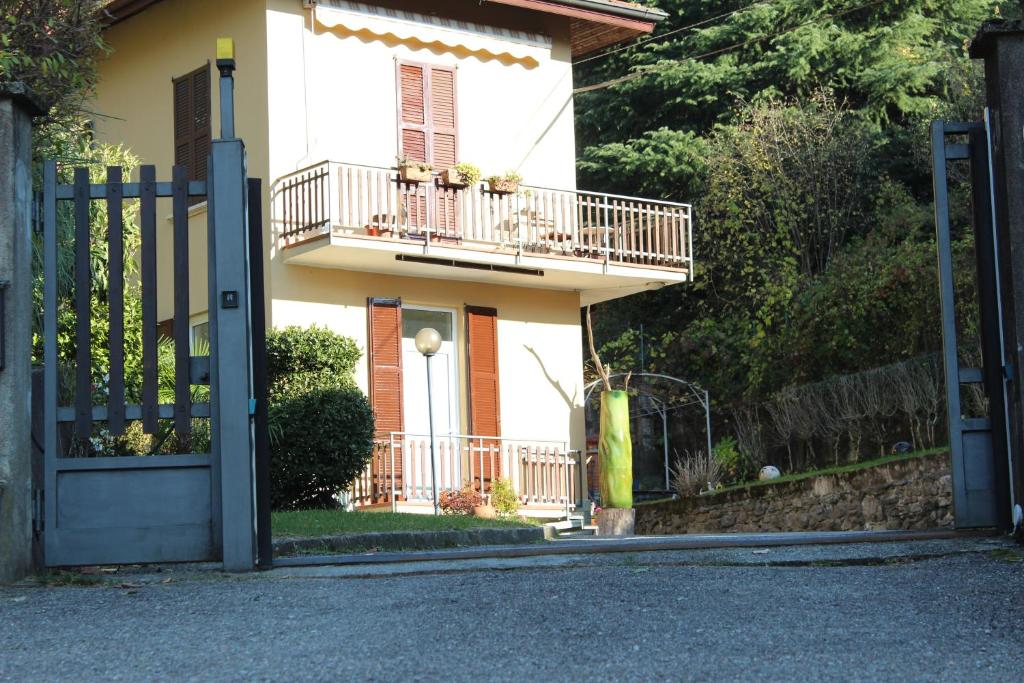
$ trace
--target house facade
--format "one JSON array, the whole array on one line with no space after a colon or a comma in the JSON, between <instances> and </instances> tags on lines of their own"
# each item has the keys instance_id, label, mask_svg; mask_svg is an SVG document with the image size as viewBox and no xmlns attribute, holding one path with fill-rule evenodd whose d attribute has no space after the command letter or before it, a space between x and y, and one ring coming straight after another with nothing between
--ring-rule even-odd
<instances>
[{"instance_id":1,"label":"house facade","mask_svg":"<svg viewBox=\"0 0 1024 683\"><path fill-rule=\"evenodd\" d=\"M353 493L357 504L431 509L429 406L433 411L437 476L441 489L472 483L486 492L497 475L511 480L528 512L557 515L579 495L578 452L584 448L582 306L689 280L692 270L690 206L586 191L575 187L572 60L651 31L663 13L616 0L452 0L448 2L251 0L212 3L201 0L114 0L106 38L114 50L102 63L95 107L97 136L126 146L165 175L173 163L186 165L193 178L204 179L207 149L219 117L213 62L216 37L233 36L237 54L235 128L247 146L249 175L264 179L266 303L269 326L321 324L355 339L365 352L356 377L375 409L380 445ZM191 319L173 320L170 268L161 268L159 316L166 326L189 324L194 340L206 336L205 253L192 247ZM484 181L463 185L442 173L459 162L473 163L487 176L513 172L523 179L514 192L492 188ZM431 395L427 389L427 364L412 340L424 326L441 332L441 348L431 360ZM205 244L206 206L201 201L190 208L191 245ZM432 166L423 180L402 179L399 160ZM158 235L160 259L171 259L170 221Z\"/></svg>"}]
</instances>

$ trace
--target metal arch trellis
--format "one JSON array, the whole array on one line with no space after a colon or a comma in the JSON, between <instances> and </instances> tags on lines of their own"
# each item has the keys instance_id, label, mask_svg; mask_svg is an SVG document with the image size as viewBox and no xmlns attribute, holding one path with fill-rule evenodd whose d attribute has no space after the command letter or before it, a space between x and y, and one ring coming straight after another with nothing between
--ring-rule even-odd
<instances>
[{"instance_id":1,"label":"metal arch trellis","mask_svg":"<svg viewBox=\"0 0 1024 683\"><path fill-rule=\"evenodd\" d=\"M657 414L661 417L662 423L664 462L666 489L670 488L670 471L668 449L668 437L667 416L670 411L697 403L703 407L705 414L706 440L708 455L712 452L711 417L709 392L698 384L675 377L658 373L613 373L609 379L630 375L635 378L651 378L665 380L681 385L690 394L685 402L669 406L665 401L648 391L637 390L638 395L645 395L656 404L656 408L642 413L631 413L631 417L645 417ZM584 405L588 404L594 389L603 380L595 380L585 386Z\"/></svg>"}]
</instances>

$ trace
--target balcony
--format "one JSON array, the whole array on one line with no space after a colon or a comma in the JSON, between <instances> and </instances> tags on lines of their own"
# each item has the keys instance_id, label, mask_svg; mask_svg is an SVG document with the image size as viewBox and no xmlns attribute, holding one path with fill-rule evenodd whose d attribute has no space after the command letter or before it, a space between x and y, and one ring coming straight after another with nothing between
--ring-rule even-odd
<instances>
[{"instance_id":1,"label":"balcony","mask_svg":"<svg viewBox=\"0 0 1024 683\"><path fill-rule=\"evenodd\" d=\"M272 189L275 230L285 263L413 276L579 291L583 305L689 280L693 271L692 245L692 210L690 205L593 192L562 190L522 185L516 193L491 192L484 183L468 186L445 185L437 175L425 183L402 182L395 169L327 161L278 179Z\"/></svg>"}]
</instances>

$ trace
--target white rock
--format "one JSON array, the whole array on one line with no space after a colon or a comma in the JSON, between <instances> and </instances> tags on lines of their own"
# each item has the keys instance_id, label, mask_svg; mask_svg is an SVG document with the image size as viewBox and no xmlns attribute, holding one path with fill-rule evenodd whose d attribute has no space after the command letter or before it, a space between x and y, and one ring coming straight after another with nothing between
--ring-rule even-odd
<instances>
[{"instance_id":1,"label":"white rock","mask_svg":"<svg viewBox=\"0 0 1024 683\"><path fill-rule=\"evenodd\" d=\"M780 470L776 466L768 465L761 468L758 475L759 480L770 480L779 478L781 474Z\"/></svg>"}]
</instances>

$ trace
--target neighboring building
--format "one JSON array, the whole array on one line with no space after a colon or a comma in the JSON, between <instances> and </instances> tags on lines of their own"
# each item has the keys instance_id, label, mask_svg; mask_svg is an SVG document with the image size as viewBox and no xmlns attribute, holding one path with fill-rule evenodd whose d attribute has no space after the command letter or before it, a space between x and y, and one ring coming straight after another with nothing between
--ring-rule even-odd
<instances>
[{"instance_id":1,"label":"neighboring building","mask_svg":"<svg viewBox=\"0 0 1024 683\"><path fill-rule=\"evenodd\" d=\"M433 360L434 416L437 433L457 435L438 439L442 487L508 475L533 511L563 510L574 476L565 453L584 449L583 366L580 307L688 280L692 272L690 206L576 190L571 60L651 31L663 12L615 0L455 0L431 3L394 0L369 3L286 0L115 0L108 7L114 18L105 35L114 50L101 64L96 108L98 136L123 143L166 176L172 163L185 164L195 179L205 178L205 159L218 114L213 62L216 37L232 36L236 43L236 130L247 146L250 176L265 179L267 318L272 326L321 324L354 338L367 353L356 377L374 404L382 445L356 495L361 503L389 503L392 485L404 507L422 504L429 495L426 369L411 340L420 327L433 326L444 336L441 350ZM524 178L518 193L491 192L483 182L462 188L443 184L439 171L461 161L475 163L487 175L514 170ZM193 247L192 336L206 335L205 252ZM434 172L426 182L401 182L396 171L396 157L433 164ZM189 210L193 244L204 244L207 207L202 202ZM170 267L161 272L160 319L171 320ZM170 259L170 223L160 234L160 257Z\"/></svg>"}]
</instances>

